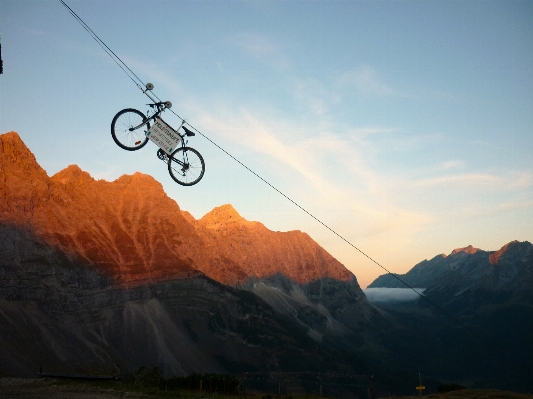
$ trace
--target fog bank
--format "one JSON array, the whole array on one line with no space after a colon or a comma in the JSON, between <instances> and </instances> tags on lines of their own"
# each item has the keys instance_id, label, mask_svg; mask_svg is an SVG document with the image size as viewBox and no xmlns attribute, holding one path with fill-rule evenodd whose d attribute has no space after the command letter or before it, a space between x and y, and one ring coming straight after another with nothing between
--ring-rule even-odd
<instances>
[{"instance_id":1,"label":"fog bank","mask_svg":"<svg viewBox=\"0 0 533 399\"><path fill-rule=\"evenodd\" d=\"M367 298L371 303L396 302L406 302L418 300L420 297L416 292L409 288L368 288L363 290L363 291ZM425 291L425 288L413 288L421 294Z\"/></svg>"}]
</instances>

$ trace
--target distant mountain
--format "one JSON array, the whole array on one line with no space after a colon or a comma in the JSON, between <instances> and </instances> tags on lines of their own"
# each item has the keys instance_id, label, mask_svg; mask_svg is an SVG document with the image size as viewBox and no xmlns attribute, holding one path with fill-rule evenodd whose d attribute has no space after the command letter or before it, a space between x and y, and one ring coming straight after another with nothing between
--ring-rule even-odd
<instances>
[{"instance_id":1,"label":"distant mountain","mask_svg":"<svg viewBox=\"0 0 533 399\"><path fill-rule=\"evenodd\" d=\"M432 370L443 377L464 381L472 386L481 386L486 383L485 379L503 388L533 391L532 380L524 376L533 374L533 344L531 340L531 330L533 326L533 245L528 242L512 241L497 251L484 251L471 246L456 249L447 256L443 254L419 263L405 274L397 276L412 287L424 288L423 294L429 301L422 299L398 302L389 301L380 305L394 324L402 326L388 339L396 350L390 352L399 363L411 358L418 363L418 367ZM368 288L398 289L406 287L392 275L383 275L376 279ZM431 353L429 357L417 355ZM477 362L477 367L471 367Z\"/></svg>"},{"instance_id":2,"label":"distant mountain","mask_svg":"<svg viewBox=\"0 0 533 399\"><path fill-rule=\"evenodd\" d=\"M454 295L458 295L469 290L480 289L496 292L508 291L519 292L530 291L533 286L533 245L527 241L523 242L513 241L505 245L497 251L484 251L470 246L453 250L450 255L439 255L430 260L425 260L417 264L407 274L397 276L412 287L427 288L427 292L444 291L453 291ZM389 274L380 276L367 287L372 288L385 287L392 288L406 288L394 275Z\"/></svg>"}]
</instances>

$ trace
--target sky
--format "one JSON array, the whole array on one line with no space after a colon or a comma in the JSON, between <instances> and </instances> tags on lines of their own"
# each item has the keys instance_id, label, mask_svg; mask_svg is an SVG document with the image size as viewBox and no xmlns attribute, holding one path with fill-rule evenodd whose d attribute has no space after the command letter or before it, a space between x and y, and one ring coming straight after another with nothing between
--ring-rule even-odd
<instances>
[{"instance_id":1,"label":"sky","mask_svg":"<svg viewBox=\"0 0 533 399\"><path fill-rule=\"evenodd\" d=\"M533 1L294 1L66 0L66 2L144 83L151 82L158 97L171 101L177 114L388 271L403 274L421 261L469 245L492 251L513 240L533 242ZM231 203L245 219L259 221L274 231L303 230L354 273L363 289L385 271L199 135L188 142L202 154L206 163L205 177L194 187L181 187L172 181L152 142L136 153L124 151L113 143L109 127L115 114L126 107L146 112L148 99L57 0L0 0L0 30L4 71L0 78L0 134L16 130L50 176L74 163L97 179L113 180L138 171L153 176L182 208L198 219L217 206ZM173 127L181 121L168 111L163 118Z\"/></svg>"}]
</instances>

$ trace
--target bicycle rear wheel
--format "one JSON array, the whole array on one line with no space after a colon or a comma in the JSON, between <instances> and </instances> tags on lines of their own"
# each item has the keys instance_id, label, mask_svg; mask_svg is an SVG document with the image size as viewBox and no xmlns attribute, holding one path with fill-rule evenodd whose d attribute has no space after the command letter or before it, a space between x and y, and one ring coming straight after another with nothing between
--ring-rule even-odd
<instances>
[{"instance_id":1,"label":"bicycle rear wheel","mask_svg":"<svg viewBox=\"0 0 533 399\"><path fill-rule=\"evenodd\" d=\"M168 161L168 168L170 176L179 184L185 186L191 186L199 182L203 177L205 170L205 165L202 155L196 150L189 147L180 147L171 154Z\"/></svg>"},{"instance_id":2,"label":"bicycle rear wheel","mask_svg":"<svg viewBox=\"0 0 533 399\"><path fill-rule=\"evenodd\" d=\"M147 121L147 117L141 112L135 109L128 108L130 109L125 109L116 114L112 121L111 128L111 134L113 139L118 146L129 151L134 151L144 147L149 140L145 133L150 128L149 123L144 124L133 131L133 128Z\"/></svg>"}]
</instances>

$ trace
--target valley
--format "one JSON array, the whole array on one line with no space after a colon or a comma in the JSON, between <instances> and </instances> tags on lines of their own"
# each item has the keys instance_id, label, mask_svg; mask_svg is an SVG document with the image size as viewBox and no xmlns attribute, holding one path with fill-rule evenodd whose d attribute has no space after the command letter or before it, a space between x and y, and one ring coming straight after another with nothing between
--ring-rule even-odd
<instances>
[{"instance_id":1,"label":"valley","mask_svg":"<svg viewBox=\"0 0 533 399\"><path fill-rule=\"evenodd\" d=\"M221 205L197 220L166 195L160 183L141 173L125 175L112 182L96 180L73 164L49 178L16 132L0 134L0 377L31 377L41 367L54 373L127 375L142 367L158 367L164 377L188 375L192 373L256 373L301 372L377 376L380 392L410 393L421 372L431 393L442 382L458 382L470 388L492 388L533 393L530 332L533 321L533 245L528 242L509 242L497 251L485 251L469 246L421 262L400 278L412 286L425 289L422 294L455 318L451 318L423 299L381 302L367 299L355 276L308 235L301 231L273 232L261 223L244 219L231 204ZM390 274L377 278L368 288L397 289L403 286Z\"/></svg>"}]
</instances>

